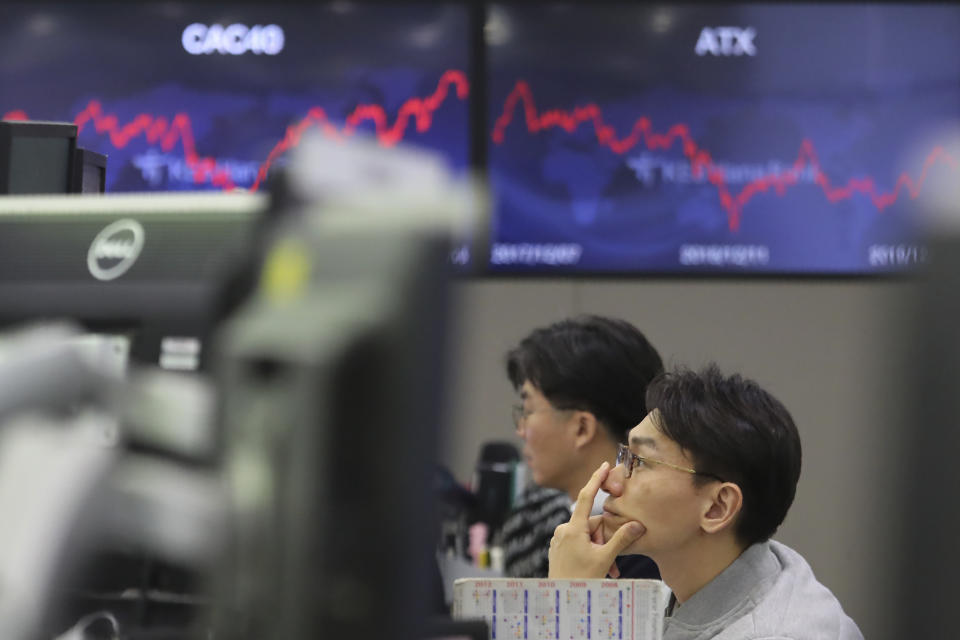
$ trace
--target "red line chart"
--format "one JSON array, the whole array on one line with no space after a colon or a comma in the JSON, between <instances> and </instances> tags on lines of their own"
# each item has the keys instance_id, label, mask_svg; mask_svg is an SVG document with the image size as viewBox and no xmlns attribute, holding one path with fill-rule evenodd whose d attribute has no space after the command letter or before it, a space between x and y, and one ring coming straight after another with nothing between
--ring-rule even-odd
<instances>
[{"instance_id":1,"label":"red line chart","mask_svg":"<svg viewBox=\"0 0 960 640\"><path fill-rule=\"evenodd\" d=\"M466 74L460 70L450 69L442 74L434 91L427 98L411 97L400 106L392 125L384 108L377 104L363 104L356 106L346 118L342 126L337 126L322 107L310 108L305 117L287 127L282 139L275 144L259 168L251 191L258 190L275 160L286 151L298 145L305 131L314 126L319 127L324 134L333 139L343 141L355 133L358 127L367 122L374 123L376 140L385 147L392 147L405 138L412 123L417 132L425 132L431 127L434 113L447 101L452 88L459 101L468 99L470 86ZM179 112L169 119L163 116L143 112L122 125L115 114L106 113L99 101L93 100L73 119L80 132L90 123L97 134L107 135L114 148L121 149L141 136L150 144L158 144L163 151L170 152L179 142L186 163L193 172L193 179L196 184L210 183L226 190L233 189L235 185L228 169L218 165L216 158L200 155L197 150L190 116ZM2 118L6 120L28 120L27 114L20 110L7 112Z\"/></svg>"},{"instance_id":2,"label":"red line chart","mask_svg":"<svg viewBox=\"0 0 960 640\"><path fill-rule=\"evenodd\" d=\"M523 108L524 122L530 134L557 128L572 133L584 123L592 123L598 144L622 155L642 142L650 150L671 149L678 141L695 177L700 178L706 173L708 181L716 188L720 202L727 214L728 225L731 231L739 229L744 207L758 194L767 192L772 188L778 196L783 196L788 188L797 185L800 173L807 168L813 168L816 182L830 203L852 198L857 193L866 195L879 212L895 203L905 191L912 199L918 196L931 168L940 162L957 171L959 162L941 146L934 147L927 156L917 177L901 172L891 190L883 191L871 177L849 179L844 185L834 186L820 164L813 143L808 139L802 140L796 160L788 170L758 178L748 183L735 194L726 182L723 171L714 161L708 151L699 147L686 124L676 123L663 133L654 132L650 119L643 117L637 118L627 136L618 137L615 129L604 121L602 109L592 102L569 110L554 109L543 111L537 109L532 90L526 80L518 80L504 102L504 109L495 122L491 137L495 144L502 144L519 105Z\"/></svg>"}]
</instances>

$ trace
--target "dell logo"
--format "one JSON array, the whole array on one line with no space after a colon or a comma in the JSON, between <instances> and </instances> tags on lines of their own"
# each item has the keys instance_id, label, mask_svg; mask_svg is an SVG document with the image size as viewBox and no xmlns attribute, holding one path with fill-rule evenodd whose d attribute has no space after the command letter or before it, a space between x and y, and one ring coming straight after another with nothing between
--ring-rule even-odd
<instances>
[{"instance_id":1,"label":"dell logo","mask_svg":"<svg viewBox=\"0 0 960 640\"><path fill-rule=\"evenodd\" d=\"M140 223L131 219L122 219L111 224L98 233L88 250L87 263L89 271L94 278L103 281L108 281L118 278L128 271L140 255L145 239L145 233Z\"/></svg>"},{"instance_id":2,"label":"dell logo","mask_svg":"<svg viewBox=\"0 0 960 640\"><path fill-rule=\"evenodd\" d=\"M756 56L756 48L753 41L756 36L756 30L751 27L703 27L695 47L696 54L702 56L709 54L716 56L739 56L743 55Z\"/></svg>"},{"instance_id":3,"label":"dell logo","mask_svg":"<svg viewBox=\"0 0 960 640\"><path fill-rule=\"evenodd\" d=\"M282 28L276 24L247 26L242 24L232 24L225 27L219 24L214 24L209 26L199 23L195 23L186 27L182 34L182 46L191 55L198 55L216 53L228 55L241 55L248 52L256 54L278 55L284 47L284 33Z\"/></svg>"}]
</instances>

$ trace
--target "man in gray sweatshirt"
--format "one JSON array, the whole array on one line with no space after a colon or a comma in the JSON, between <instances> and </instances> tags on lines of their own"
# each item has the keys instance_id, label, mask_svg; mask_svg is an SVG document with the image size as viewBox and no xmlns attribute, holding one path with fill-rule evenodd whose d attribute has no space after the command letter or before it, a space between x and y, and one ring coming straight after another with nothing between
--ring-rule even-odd
<instances>
[{"instance_id":1,"label":"man in gray sweatshirt","mask_svg":"<svg viewBox=\"0 0 960 640\"><path fill-rule=\"evenodd\" d=\"M650 414L629 432L629 444L620 446L615 468L604 462L580 492L570 522L557 528L551 543L549 573L551 578L601 578L615 571L612 561L618 554L644 554L655 561L672 592L664 624L664 640L862 640L862 634L830 591L817 581L805 560L795 551L770 539L785 517L794 497L802 460L798 431L784 406L754 382L735 375L727 378L713 365L699 373L683 370L661 376L649 385L646 398ZM588 516L594 497L601 487L609 494L601 516Z\"/></svg>"}]
</instances>

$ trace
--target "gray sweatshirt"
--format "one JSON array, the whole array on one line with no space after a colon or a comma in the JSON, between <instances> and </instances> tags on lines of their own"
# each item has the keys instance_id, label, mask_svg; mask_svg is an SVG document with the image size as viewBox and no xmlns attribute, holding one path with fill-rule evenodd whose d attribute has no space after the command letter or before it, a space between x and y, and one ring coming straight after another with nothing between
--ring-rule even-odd
<instances>
[{"instance_id":1,"label":"gray sweatshirt","mask_svg":"<svg viewBox=\"0 0 960 640\"><path fill-rule=\"evenodd\" d=\"M775 541L754 544L746 549L736 561L666 617L663 640L863 640L863 636L852 619L847 616L835 596L815 578L809 565L797 552Z\"/></svg>"}]
</instances>

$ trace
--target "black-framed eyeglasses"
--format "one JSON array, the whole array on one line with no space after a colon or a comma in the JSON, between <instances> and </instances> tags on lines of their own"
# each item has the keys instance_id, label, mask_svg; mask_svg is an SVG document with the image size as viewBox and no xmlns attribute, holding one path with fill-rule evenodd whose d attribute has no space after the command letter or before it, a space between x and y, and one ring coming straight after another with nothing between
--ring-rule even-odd
<instances>
[{"instance_id":1,"label":"black-framed eyeglasses","mask_svg":"<svg viewBox=\"0 0 960 640\"><path fill-rule=\"evenodd\" d=\"M616 461L616 465L624 465L624 474L626 479L632 476L633 470L643 464L659 464L680 471L695 475L700 475L713 478L723 482L721 478L713 474L701 472L691 468L681 466L661 460L642 456L635 454L625 445L621 443L618 446Z\"/></svg>"}]
</instances>

